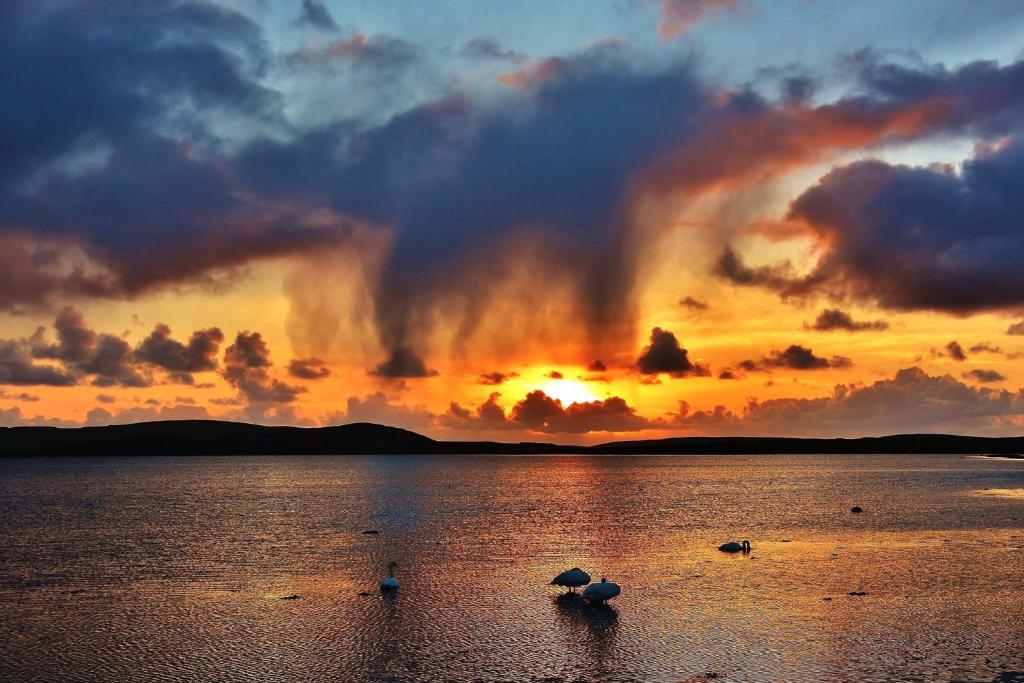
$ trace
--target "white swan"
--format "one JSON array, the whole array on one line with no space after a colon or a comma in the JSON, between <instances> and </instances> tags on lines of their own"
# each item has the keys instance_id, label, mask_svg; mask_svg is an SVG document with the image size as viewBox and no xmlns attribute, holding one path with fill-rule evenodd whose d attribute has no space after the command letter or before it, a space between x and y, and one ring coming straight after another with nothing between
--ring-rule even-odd
<instances>
[{"instance_id":1,"label":"white swan","mask_svg":"<svg viewBox=\"0 0 1024 683\"><path fill-rule=\"evenodd\" d=\"M732 553L740 552L747 553L751 552L751 546L748 540L744 540L740 543L734 541L721 544L718 549L723 552Z\"/></svg>"},{"instance_id":2,"label":"white swan","mask_svg":"<svg viewBox=\"0 0 1024 683\"><path fill-rule=\"evenodd\" d=\"M397 567L397 563L393 561L388 564L388 576L380 581L380 588L383 590L397 590L400 584L396 578L394 572Z\"/></svg>"},{"instance_id":3,"label":"white swan","mask_svg":"<svg viewBox=\"0 0 1024 683\"><path fill-rule=\"evenodd\" d=\"M592 584L586 588L582 594L582 598L592 603L602 603L620 594L621 590L619 585L615 583L606 581L608 580L602 577L601 582Z\"/></svg>"},{"instance_id":4,"label":"white swan","mask_svg":"<svg viewBox=\"0 0 1024 683\"><path fill-rule=\"evenodd\" d=\"M574 568L564 571L558 575L551 581L549 585L556 585L566 587L573 593L577 587L583 586L591 582L591 578L586 572L575 566Z\"/></svg>"}]
</instances>

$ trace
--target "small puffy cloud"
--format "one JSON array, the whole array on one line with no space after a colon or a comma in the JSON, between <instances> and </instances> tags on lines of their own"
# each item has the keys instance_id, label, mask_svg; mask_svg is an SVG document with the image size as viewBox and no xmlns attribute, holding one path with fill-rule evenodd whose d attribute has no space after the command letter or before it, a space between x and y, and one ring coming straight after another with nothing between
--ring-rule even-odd
<instances>
[{"instance_id":1,"label":"small puffy cloud","mask_svg":"<svg viewBox=\"0 0 1024 683\"><path fill-rule=\"evenodd\" d=\"M695 376L709 376L709 370L705 366L693 363L689 358L687 350L681 347L675 335L669 331L655 326L652 330L649 343L642 351L636 363L637 368L643 375L654 375L665 373L674 377Z\"/></svg>"},{"instance_id":2,"label":"small puffy cloud","mask_svg":"<svg viewBox=\"0 0 1024 683\"><path fill-rule=\"evenodd\" d=\"M797 344L792 344L782 351L776 350L758 360L750 359L743 360L736 364L736 369L749 372L766 371L778 368L804 371L831 368L846 368L852 366L852 361L848 358L841 356L834 356L830 359L818 356L810 348Z\"/></svg>"},{"instance_id":3,"label":"small puffy cloud","mask_svg":"<svg viewBox=\"0 0 1024 683\"><path fill-rule=\"evenodd\" d=\"M588 371L595 372L606 372L608 368L607 368L606 364L599 359L598 359L590 363L587 367Z\"/></svg>"},{"instance_id":4,"label":"small puffy cloud","mask_svg":"<svg viewBox=\"0 0 1024 683\"><path fill-rule=\"evenodd\" d=\"M171 329L166 324L158 323L150 334L135 348L135 356L140 362L147 363L167 371L173 379L185 384L194 384L192 373L216 370L220 345L224 340L224 335L218 327L193 332L187 345L173 339Z\"/></svg>"},{"instance_id":5,"label":"small puffy cloud","mask_svg":"<svg viewBox=\"0 0 1024 683\"><path fill-rule=\"evenodd\" d=\"M661 0L661 15L659 21L659 35L662 40L669 40L689 31L718 12L726 10L736 11L741 5L741 0Z\"/></svg>"},{"instance_id":6,"label":"small puffy cloud","mask_svg":"<svg viewBox=\"0 0 1024 683\"><path fill-rule=\"evenodd\" d=\"M1021 322L1014 323L1009 326L1006 331L1006 334L1014 336L1020 336L1024 335L1024 321L1019 321Z\"/></svg>"},{"instance_id":7,"label":"small puffy cloud","mask_svg":"<svg viewBox=\"0 0 1024 683\"><path fill-rule=\"evenodd\" d=\"M833 331L837 330L849 332L868 331L881 331L889 328L889 323L881 320L875 321L856 321L847 313L839 309L826 309L821 312L812 325L805 325L806 328L818 331Z\"/></svg>"},{"instance_id":8,"label":"small puffy cloud","mask_svg":"<svg viewBox=\"0 0 1024 683\"><path fill-rule=\"evenodd\" d=\"M288 403L296 400L298 395L307 391L305 387L289 384L270 377L268 370L271 366L269 349L259 332L242 331L238 333L234 343L225 350L223 375L226 381L237 389L249 403Z\"/></svg>"},{"instance_id":9,"label":"small puffy cloud","mask_svg":"<svg viewBox=\"0 0 1024 683\"><path fill-rule=\"evenodd\" d=\"M997 371L986 369L973 369L962 374L965 379L969 379L979 383L992 383L1005 381L1007 378Z\"/></svg>"},{"instance_id":10,"label":"small puffy cloud","mask_svg":"<svg viewBox=\"0 0 1024 683\"><path fill-rule=\"evenodd\" d=\"M696 312L707 310L709 308L709 304L705 301L697 299L691 296L687 296L679 301L679 305L691 311Z\"/></svg>"},{"instance_id":11,"label":"small puffy cloud","mask_svg":"<svg viewBox=\"0 0 1024 683\"><path fill-rule=\"evenodd\" d=\"M391 354L388 359L375 367L369 374L385 378L421 378L435 376L439 373L433 369L428 369L425 363L410 346L399 346Z\"/></svg>"},{"instance_id":12,"label":"small puffy cloud","mask_svg":"<svg viewBox=\"0 0 1024 683\"><path fill-rule=\"evenodd\" d=\"M317 0L302 0L302 6L300 15L294 22L296 26L311 26L323 31L337 31L339 27L327 8L322 3Z\"/></svg>"},{"instance_id":13,"label":"small puffy cloud","mask_svg":"<svg viewBox=\"0 0 1024 683\"><path fill-rule=\"evenodd\" d=\"M112 404L116 402L116 398L114 396L107 394L101 394L96 395L96 401L100 403L108 404Z\"/></svg>"},{"instance_id":14,"label":"small puffy cloud","mask_svg":"<svg viewBox=\"0 0 1024 683\"><path fill-rule=\"evenodd\" d=\"M495 38L487 36L472 39L463 44L458 51L459 55L468 59L483 60L505 61L518 63L526 60L526 56L513 50L504 48L500 44Z\"/></svg>"},{"instance_id":15,"label":"small puffy cloud","mask_svg":"<svg viewBox=\"0 0 1024 683\"><path fill-rule=\"evenodd\" d=\"M497 371L485 374L479 376L477 383L484 385L496 386L502 384L508 380L517 377L519 373L513 372L505 373Z\"/></svg>"},{"instance_id":16,"label":"small puffy cloud","mask_svg":"<svg viewBox=\"0 0 1024 683\"><path fill-rule=\"evenodd\" d=\"M960 362L967 360L967 355L961 345L956 341L950 341L944 348L947 356L953 360Z\"/></svg>"},{"instance_id":17,"label":"small puffy cloud","mask_svg":"<svg viewBox=\"0 0 1024 683\"><path fill-rule=\"evenodd\" d=\"M317 358L307 358L303 359L293 359L288 366L289 372L292 376L300 379L313 380L323 379L331 375L331 370L323 361Z\"/></svg>"},{"instance_id":18,"label":"small puffy cloud","mask_svg":"<svg viewBox=\"0 0 1024 683\"><path fill-rule=\"evenodd\" d=\"M564 379L564 376L562 372L556 370L552 370L547 373L545 377L558 380Z\"/></svg>"}]
</instances>

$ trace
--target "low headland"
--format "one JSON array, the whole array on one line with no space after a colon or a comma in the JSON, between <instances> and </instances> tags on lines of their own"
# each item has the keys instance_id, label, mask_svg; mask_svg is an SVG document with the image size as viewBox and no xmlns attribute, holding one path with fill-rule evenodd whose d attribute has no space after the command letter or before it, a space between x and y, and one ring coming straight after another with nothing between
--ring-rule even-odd
<instances>
[{"instance_id":1,"label":"low headland","mask_svg":"<svg viewBox=\"0 0 1024 683\"><path fill-rule=\"evenodd\" d=\"M164 455L340 455L363 454L567 454L602 455L907 454L969 454L1019 458L1024 449L1024 437L984 437L938 434L905 434L862 438L687 437L609 442L588 446L538 442L441 441L404 429L368 423L360 423L314 428L257 425L227 421L186 420L75 428L35 427L0 427L0 456L59 456L84 455L131 456Z\"/></svg>"}]
</instances>

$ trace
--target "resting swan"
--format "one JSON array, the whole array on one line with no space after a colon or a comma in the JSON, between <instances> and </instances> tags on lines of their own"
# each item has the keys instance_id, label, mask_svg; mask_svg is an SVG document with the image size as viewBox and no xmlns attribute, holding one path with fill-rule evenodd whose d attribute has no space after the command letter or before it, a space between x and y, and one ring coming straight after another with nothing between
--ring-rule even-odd
<instances>
[{"instance_id":1,"label":"resting swan","mask_svg":"<svg viewBox=\"0 0 1024 683\"><path fill-rule=\"evenodd\" d=\"M399 583L395 576L394 572L397 567L397 563L393 561L388 564L388 576L381 580L380 587L383 590L397 590L399 587Z\"/></svg>"},{"instance_id":2,"label":"resting swan","mask_svg":"<svg viewBox=\"0 0 1024 683\"><path fill-rule=\"evenodd\" d=\"M593 584L587 587L582 594L582 598L592 603L602 603L620 594L620 586L612 582L608 582L606 578L602 577L601 582Z\"/></svg>"},{"instance_id":3,"label":"resting swan","mask_svg":"<svg viewBox=\"0 0 1024 683\"><path fill-rule=\"evenodd\" d=\"M559 574L551 581L549 585L556 585L569 588L569 592L575 592L576 588L590 583L591 577L585 572L578 567L574 567Z\"/></svg>"},{"instance_id":4,"label":"resting swan","mask_svg":"<svg viewBox=\"0 0 1024 683\"><path fill-rule=\"evenodd\" d=\"M747 553L751 552L751 546L748 540L744 540L740 543L734 541L721 544L718 549L723 552L732 553L740 552Z\"/></svg>"}]
</instances>

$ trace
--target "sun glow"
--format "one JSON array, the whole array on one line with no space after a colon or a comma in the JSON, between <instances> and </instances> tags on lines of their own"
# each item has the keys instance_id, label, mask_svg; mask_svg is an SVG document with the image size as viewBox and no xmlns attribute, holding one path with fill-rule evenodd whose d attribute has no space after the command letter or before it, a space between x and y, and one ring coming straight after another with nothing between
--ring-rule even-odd
<instances>
[{"instance_id":1,"label":"sun glow","mask_svg":"<svg viewBox=\"0 0 1024 683\"><path fill-rule=\"evenodd\" d=\"M560 401L564 407L574 403L583 403L600 400L590 389L587 384L581 381L564 379L552 379L542 383L536 387L541 390L547 395Z\"/></svg>"}]
</instances>

